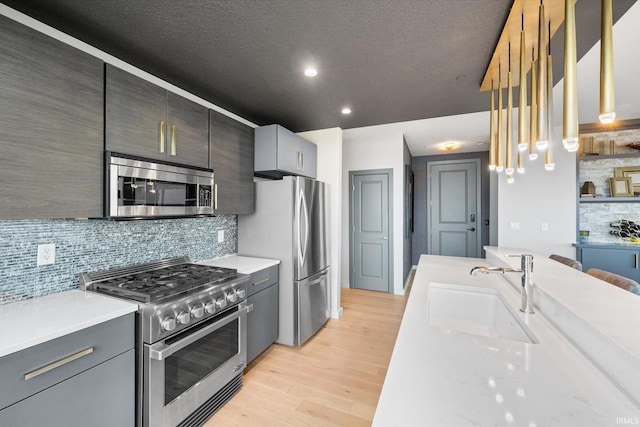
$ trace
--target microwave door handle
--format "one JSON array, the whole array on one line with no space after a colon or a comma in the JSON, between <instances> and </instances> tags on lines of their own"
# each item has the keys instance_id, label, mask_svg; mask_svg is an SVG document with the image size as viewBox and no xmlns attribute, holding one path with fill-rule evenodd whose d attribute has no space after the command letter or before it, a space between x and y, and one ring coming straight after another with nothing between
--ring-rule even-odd
<instances>
[{"instance_id":1,"label":"microwave door handle","mask_svg":"<svg viewBox=\"0 0 640 427\"><path fill-rule=\"evenodd\" d=\"M249 312L253 310L253 305L248 305L242 302L239 306L240 308L237 312L222 319L172 344L167 345L162 342L154 344L149 348L149 358L156 360L161 361L187 346L202 338L215 330L233 321Z\"/></svg>"}]
</instances>

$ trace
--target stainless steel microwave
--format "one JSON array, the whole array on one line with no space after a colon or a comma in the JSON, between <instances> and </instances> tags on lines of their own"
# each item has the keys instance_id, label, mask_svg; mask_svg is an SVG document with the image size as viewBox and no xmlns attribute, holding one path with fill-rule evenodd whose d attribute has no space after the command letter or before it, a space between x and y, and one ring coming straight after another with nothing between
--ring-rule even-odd
<instances>
[{"instance_id":1,"label":"stainless steel microwave","mask_svg":"<svg viewBox=\"0 0 640 427\"><path fill-rule=\"evenodd\" d=\"M214 174L212 169L195 168L179 165L161 163L111 152L106 152L106 168L105 217L112 219L124 219L213 215L215 198L214 189Z\"/></svg>"}]
</instances>

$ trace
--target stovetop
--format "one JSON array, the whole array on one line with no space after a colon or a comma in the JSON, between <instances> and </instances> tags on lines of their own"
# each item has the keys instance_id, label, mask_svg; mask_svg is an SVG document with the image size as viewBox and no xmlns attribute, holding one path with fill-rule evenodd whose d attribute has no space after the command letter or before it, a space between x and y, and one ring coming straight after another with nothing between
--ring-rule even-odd
<instances>
[{"instance_id":1,"label":"stovetop","mask_svg":"<svg viewBox=\"0 0 640 427\"><path fill-rule=\"evenodd\" d=\"M138 317L141 323L141 339L146 343L152 343L177 333L194 325L232 310L244 303L249 275L237 273L235 269L217 267L190 263L188 258L183 257L82 274L79 279L80 289L138 302Z\"/></svg>"},{"instance_id":2,"label":"stovetop","mask_svg":"<svg viewBox=\"0 0 640 427\"><path fill-rule=\"evenodd\" d=\"M207 266L198 264L185 263L142 272L123 275L95 283L94 287L95 291L131 299L136 301L148 303L182 294L188 293L206 285L212 285L236 277L238 271L234 269Z\"/></svg>"}]
</instances>

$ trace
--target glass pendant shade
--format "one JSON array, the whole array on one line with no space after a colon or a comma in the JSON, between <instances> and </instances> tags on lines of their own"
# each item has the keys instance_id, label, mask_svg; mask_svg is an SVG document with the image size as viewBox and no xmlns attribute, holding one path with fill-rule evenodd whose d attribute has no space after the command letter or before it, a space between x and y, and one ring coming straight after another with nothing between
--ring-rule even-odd
<instances>
[{"instance_id":1,"label":"glass pendant shade","mask_svg":"<svg viewBox=\"0 0 640 427\"><path fill-rule=\"evenodd\" d=\"M547 42L546 31L547 27L545 17L544 4L541 3L539 7L538 45L537 78L537 133L536 146L539 151L543 151L547 148L548 142L548 126L547 121L548 117L547 110L547 87L546 40Z\"/></svg>"},{"instance_id":2,"label":"glass pendant shade","mask_svg":"<svg viewBox=\"0 0 640 427\"><path fill-rule=\"evenodd\" d=\"M614 74L613 51L612 16L612 0L601 0L601 32L600 73L600 113L599 118L602 124L607 124L613 122L616 116L615 107Z\"/></svg>"},{"instance_id":3,"label":"glass pendant shade","mask_svg":"<svg viewBox=\"0 0 640 427\"><path fill-rule=\"evenodd\" d=\"M570 152L576 152L579 146L578 113L577 82L577 56L576 37L575 14L574 0L565 0L564 47L563 111L563 136L562 141L565 149Z\"/></svg>"},{"instance_id":4,"label":"glass pendant shade","mask_svg":"<svg viewBox=\"0 0 640 427\"><path fill-rule=\"evenodd\" d=\"M527 126L527 108L526 110L527 100L526 73L525 64L525 33L522 29L520 36L519 86L519 96L518 103L519 101L518 114L518 148L519 152L527 150L528 146L527 136L528 131Z\"/></svg>"}]
</instances>

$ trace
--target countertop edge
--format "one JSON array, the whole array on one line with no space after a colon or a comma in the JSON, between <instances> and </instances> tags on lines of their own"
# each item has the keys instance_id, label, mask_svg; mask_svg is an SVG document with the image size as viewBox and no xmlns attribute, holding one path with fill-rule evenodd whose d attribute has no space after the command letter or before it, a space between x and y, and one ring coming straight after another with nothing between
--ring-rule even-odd
<instances>
[{"instance_id":1,"label":"countertop edge","mask_svg":"<svg viewBox=\"0 0 640 427\"><path fill-rule=\"evenodd\" d=\"M0 335L0 357L8 355L116 318L137 311L137 304L93 293L82 291L76 289L22 301L4 306L0 316L0 324L11 324L12 328L1 328Z\"/></svg>"},{"instance_id":2,"label":"countertop edge","mask_svg":"<svg viewBox=\"0 0 640 427\"><path fill-rule=\"evenodd\" d=\"M199 264L236 269L238 273L247 274L251 274L265 269L280 264L280 260L263 258L249 257L235 254L233 255L229 255L222 257L205 260L197 262Z\"/></svg>"}]
</instances>

